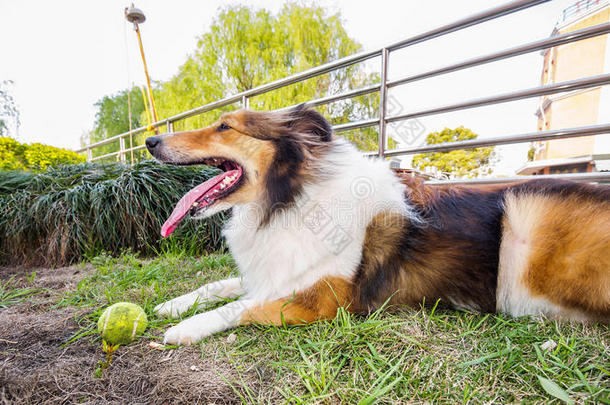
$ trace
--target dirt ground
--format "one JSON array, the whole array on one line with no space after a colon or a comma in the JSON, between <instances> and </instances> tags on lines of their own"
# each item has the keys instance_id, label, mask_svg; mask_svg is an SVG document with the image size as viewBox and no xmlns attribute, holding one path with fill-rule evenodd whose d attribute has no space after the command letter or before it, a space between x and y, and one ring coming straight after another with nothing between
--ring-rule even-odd
<instances>
[{"instance_id":1,"label":"dirt ground","mask_svg":"<svg viewBox=\"0 0 610 405\"><path fill-rule=\"evenodd\" d=\"M91 269L72 267L57 269L38 269L33 286L48 289L46 293L34 296L27 301L0 311L0 404L114 403L119 404L212 403L219 404L240 402L238 394L229 381L235 382L233 366L227 362L218 346L210 345L162 351L149 348L147 339L119 349L116 353L110 369L100 378L94 377L94 371L104 356L98 342L93 342L91 338L84 338L70 344L65 344L79 328L77 322L83 310L72 308L55 308L56 299L64 292L73 288ZM264 382L260 377L260 369L249 369L239 372L241 381L250 374L254 377L245 384L255 393ZM26 282L24 278L25 272L18 269L0 268L0 278L4 281L14 275L14 283Z\"/></svg>"}]
</instances>

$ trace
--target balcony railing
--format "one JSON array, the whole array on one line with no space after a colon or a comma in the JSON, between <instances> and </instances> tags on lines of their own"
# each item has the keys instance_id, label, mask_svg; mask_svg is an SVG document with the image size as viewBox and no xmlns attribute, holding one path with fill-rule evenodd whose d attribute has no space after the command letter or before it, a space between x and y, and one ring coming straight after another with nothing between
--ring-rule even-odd
<instances>
[{"instance_id":1,"label":"balcony railing","mask_svg":"<svg viewBox=\"0 0 610 405\"><path fill-rule=\"evenodd\" d=\"M600 5L600 4L607 3L607 0L580 0L563 10L561 18L559 22L561 25L575 16Z\"/></svg>"},{"instance_id":2,"label":"balcony railing","mask_svg":"<svg viewBox=\"0 0 610 405\"><path fill-rule=\"evenodd\" d=\"M436 151L447 151L467 148L521 143L526 142L605 134L610 134L610 123L582 127L558 129L497 137L408 148L387 150L387 124L426 116L553 94L574 90L591 88L610 84L610 73L488 96L392 116L388 115L388 90L397 86L549 48L568 43L610 33L610 23L605 23L558 35L454 63L421 73L392 80L388 79L389 56L392 52L544 3L550 0L517 0L478 13L407 39L376 49L349 56L245 91L153 123L152 127L172 132L176 122L227 106L237 104L246 108L250 98L324 74L375 58L380 58L380 83L308 101L308 105L319 106L367 94L378 93L380 98L379 117L334 125L335 132L339 132L374 126L378 127L378 151L365 154L389 157ZM130 131L86 146L76 151L86 153L89 161L112 158L124 160L130 153L145 149L144 145L127 148L125 140L148 130L145 126ZM586 173L584 174L550 175L544 177L567 178L586 181L610 181L610 173ZM431 181L435 184L446 183L465 183L482 184L520 180L538 176L520 176L516 178L492 178L465 180ZM119 151L93 157L91 152L96 148L119 140Z\"/></svg>"}]
</instances>

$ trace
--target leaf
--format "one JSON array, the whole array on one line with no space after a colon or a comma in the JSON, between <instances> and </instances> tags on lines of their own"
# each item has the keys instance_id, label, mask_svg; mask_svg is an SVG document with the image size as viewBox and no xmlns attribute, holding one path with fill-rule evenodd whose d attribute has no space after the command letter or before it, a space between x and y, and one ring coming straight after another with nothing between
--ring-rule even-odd
<instances>
[{"instance_id":1,"label":"leaf","mask_svg":"<svg viewBox=\"0 0 610 405\"><path fill-rule=\"evenodd\" d=\"M573 404L574 402L570 397L566 391L554 382L546 378L539 376L537 376L543 388L548 394L565 402L568 404Z\"/></svg>"}]
</instances>

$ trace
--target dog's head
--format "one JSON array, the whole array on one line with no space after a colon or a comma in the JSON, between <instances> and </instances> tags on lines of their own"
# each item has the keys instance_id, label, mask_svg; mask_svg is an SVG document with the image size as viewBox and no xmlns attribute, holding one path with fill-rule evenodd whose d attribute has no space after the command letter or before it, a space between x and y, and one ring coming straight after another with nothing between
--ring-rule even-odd
<instances>
[{"instance_id":1,"label":"dog's head","mask_svg":"<svg viewBox=\"0 0 610 405\"><path fill-rule=\"evenodd\" d=\"M219 168L222 173L189 191L180 201L161 232L168 236L188 213L201 217L206 217L239 204L258 202L265 214L262 222L268 222L275 211L291 205L302 190L303 184L312 175L314 159L322 153L331 144L332 130L329 122L313 109L301 105L289 110L268 112L257 112L244 109L222 115L216 123L204 129L161 135L148 138L145 143L150 153L161 162L178 165L206 164Z\"/></svg>"}]
</instances>

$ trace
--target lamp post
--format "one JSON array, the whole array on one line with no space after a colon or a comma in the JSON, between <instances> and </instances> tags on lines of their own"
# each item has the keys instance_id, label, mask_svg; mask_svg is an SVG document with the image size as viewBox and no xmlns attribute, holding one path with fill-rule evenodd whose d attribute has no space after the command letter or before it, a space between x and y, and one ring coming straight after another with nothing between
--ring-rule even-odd
<instances>
[{"instance_id":1,"label":"lamp post","mask_svg":"<svg viewBox=\"0 0 610 405\"><path fill-rule=\"evenodd\" d=\"M158 122L158 118L152 90L149 76L141 37L139 29L139 24L145 22L146 18L143 12L139 9L135 7L133 2L130 7L125 7L125 17L129 22L133 23L134 29L137 35L138 39L139 47L143 63L145 76L146 76L147 85L149 102L153 113L154 122ZM158 129L154 127L155 133L158 133Z\"/></svg>"}]
</instances>

